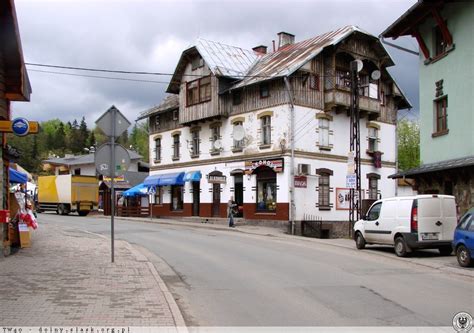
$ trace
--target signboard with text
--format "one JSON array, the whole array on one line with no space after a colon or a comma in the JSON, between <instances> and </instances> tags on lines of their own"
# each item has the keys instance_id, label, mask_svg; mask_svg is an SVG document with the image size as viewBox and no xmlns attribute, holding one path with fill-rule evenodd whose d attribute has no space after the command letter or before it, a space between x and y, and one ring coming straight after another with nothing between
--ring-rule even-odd
<instances>
[{"instance_id":1,"label":"signboard with text","mask_svg":"<svg viewBox=\"0 0 474 333\"><path fill-rule=\"evenodd\" d=\"M251 174L255 172L255 170L261 167L267 167L271 169L276 173L278 173L283 172L284 168L284 160L283 158L279 158L277 159L265 159L254 161L246 161L245 164L245 173L247 174Z\"/></svg>"},{"instance_id":2,"label":"signboard with text","mask_svg":"<svg viewBox=\"0 0 474 333\"><path fill-rule=\"evenodd\" d=\"M297 188L307 188L307 177L305 176L295 176L294 179L294 187Z\"/></svg>"}]
</instances>

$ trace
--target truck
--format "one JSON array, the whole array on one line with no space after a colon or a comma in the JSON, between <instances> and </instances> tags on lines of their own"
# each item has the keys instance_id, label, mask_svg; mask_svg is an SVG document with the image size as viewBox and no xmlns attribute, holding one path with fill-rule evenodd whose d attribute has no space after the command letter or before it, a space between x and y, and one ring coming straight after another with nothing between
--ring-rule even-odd
<instances>
[{"instance_id":1,"label":"truck","mask_svg":"<svg viewBox=\"0 0 474 333\"><path fill-rule=\"evenodd\" d=\"M67 215L72 212L76 212L81 216L85 216L98 205L98 180L93 176L72 175L64 175L42 176L38 177L37 212L50 211L56 211L57 214L63 215Z\"/></svg>"}]
</instances>

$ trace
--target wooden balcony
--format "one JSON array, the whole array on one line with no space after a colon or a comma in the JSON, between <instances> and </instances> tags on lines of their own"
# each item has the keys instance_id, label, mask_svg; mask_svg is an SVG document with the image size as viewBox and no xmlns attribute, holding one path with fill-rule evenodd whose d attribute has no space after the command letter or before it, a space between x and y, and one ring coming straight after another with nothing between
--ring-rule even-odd
<instances>
[{"instance_id":1,"label":"wooden balcony","mask_svg":"<svg viewBox=\"0 0 474 333\"><path fill-rule=\"evenodd\" d=\"M325 90L325 98L324 102L325 110L330 110L335 109L337 113L341 112L345 110L350 109L351 98L351 94L349 90L334 88L336 89ZM362 116L367 115L371 117L378 117L380 113L381 109L380 101L377 99L371 98L364 96L359 96L359 108Z\"/></svg>"}]
</instances>

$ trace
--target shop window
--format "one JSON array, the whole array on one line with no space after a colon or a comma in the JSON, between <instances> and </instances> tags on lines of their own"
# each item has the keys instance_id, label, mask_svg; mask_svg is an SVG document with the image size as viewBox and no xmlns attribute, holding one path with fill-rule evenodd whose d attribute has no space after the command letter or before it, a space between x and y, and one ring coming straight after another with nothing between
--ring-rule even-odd
<instances>
[{"instance_id":1,"label":"shop window","mask_svg":"<svg viewBox=\"0 0 474 333\"><path fill-rule=\"evenodd\" d=\"M256 180L257 182L257 212L275 212L277 204L277 186L276 173L271 169L267 167L258 168Z\"/></svg>"},{"instance_id":2,"label":"shop window","mask_svg":"<svg viewBox=\"0 0 474 333\"><path fill-rule=\"evenodd\" d=\"M180 134L176 134L174 135L173 136L173 160L175 160L179 159L180 153Z\"/></svg>"},{"instance_id":3,"label":"shop window","mask_svg":"<svg viewBox=\"0 0 474 333\"><path fill-rule=\"evenodd\" d=\"M159 162L161 159L161 138L156 138L155 141L155 150L154 148L155 156L154 161L157 162Z\"/></svg>"},{"instance_id":4,"label":"shop window","mask_svg":"<svg viewBox=\"0 0 474 333\"><path fill-rule=\"evenodd\" d=\"M163 192L162 187L156 187L156 192L154 196L154 203L157 204L161 205L163 202Z\"/></svg>"},{"instance_id":5,"label":"shop window","mask_svg":"<svg viewBox=\"0 0 474 333\"><path fill-rule=\"evenodd\" d=\"M261 124L262 140L261 144L264 145L270 145L271 143L271 116L264 116L262 117L261 118Z\"/></svg>"},{"instance_id":6,"label":"shop window","mask_svg":"<svg viewBox=\"0 0 474 333\"><path fill-rule=\"evenodd\" d=\"M448 100L447 96L446 96L434 101L435 107L435 131L433 134L434 136L439 135L446 134L448 130L447 122L447 118Z\"/></svg>"},{"instance_id":7,"label":"shop window","mask_svg":"<svg viewBox=\"0 0 474 333\"><path fill-rule=\"evenodd\" d=\"M175 185L171 186L171 210L174 211L179 211L183 210L183 186L181 185Z\"/></svg>"}]
</instances>

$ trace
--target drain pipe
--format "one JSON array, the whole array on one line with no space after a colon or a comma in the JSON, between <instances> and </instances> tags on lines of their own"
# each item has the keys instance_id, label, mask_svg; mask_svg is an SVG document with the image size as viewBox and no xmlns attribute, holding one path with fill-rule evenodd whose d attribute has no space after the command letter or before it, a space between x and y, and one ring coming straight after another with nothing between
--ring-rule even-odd
<instances>
[{"instance_id":1,"label":"drain pipe","mask_svg":"<svg viewBox=\"0 0 474 333\"><path fill-rule=\"evenodd\" d=\"M295 125L294 116L294 98L292 93L290 87L288 76L285 76L284 79L286 89L288 96L289 105L290 113L290 147L291 151L290 166L290 206L289 213L291 229L291 234L294 235L295 233L295 195L294 191L295 189L294 185L295 165L294 160L295 140L294 129Z\"/></svg>"}]
</instances>

